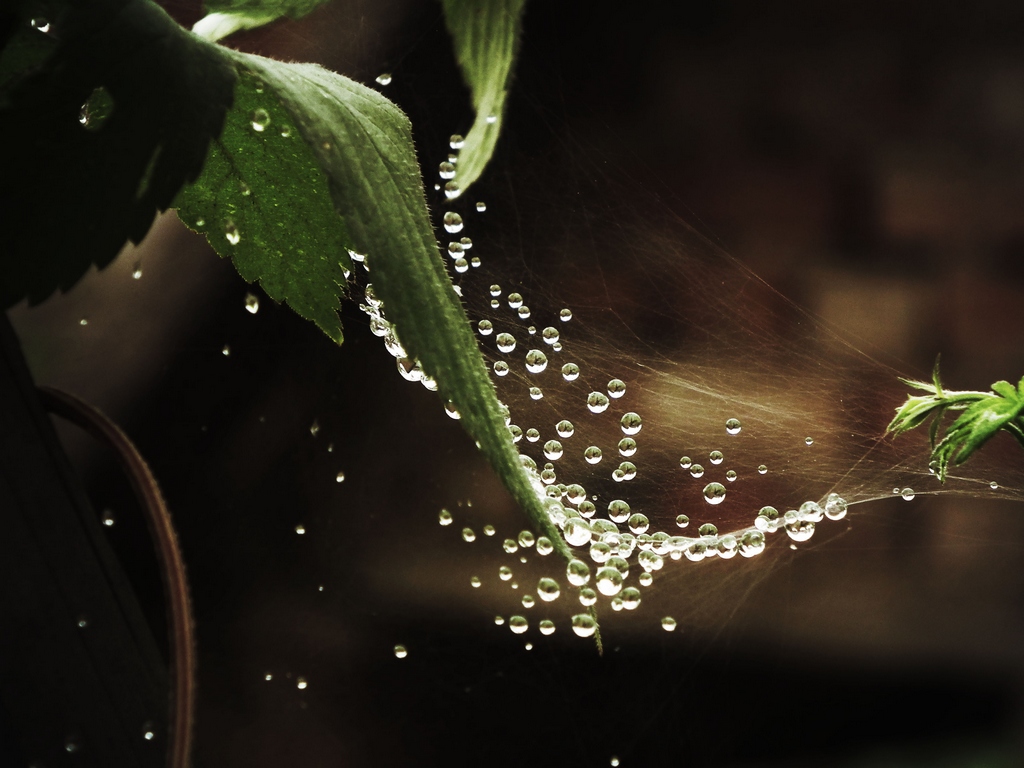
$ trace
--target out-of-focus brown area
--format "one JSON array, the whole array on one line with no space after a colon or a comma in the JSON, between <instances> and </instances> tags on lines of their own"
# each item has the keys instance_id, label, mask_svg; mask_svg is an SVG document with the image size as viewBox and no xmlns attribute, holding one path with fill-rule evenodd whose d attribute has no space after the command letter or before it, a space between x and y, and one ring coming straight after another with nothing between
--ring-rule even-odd
<instances>
[{"instance_id":1,"label":"out-of-focus brown area","mask_svg":"<svg viewBox=\"0 0 1024 768\"><path fill-rule=\"evenodd\" d=\"M797 556L673 565L635 616L607 615L604 659L561 624L553 637L514 636L492 616L512 612L507 589L497 578L501 540L521 530L521 518L456 422L446 418L435 396L402 380L355 308L346 308L343 349L263 295L255 316L242 306L248 287L170 217L159 222L148 240L62 298L11 313L39 382L66 388L101 405L124 425L152 464L180 528L198 616L200 664L197 766L607 765L614 754L626 765L883 765L1024 765L1024 515L1019 504L943 499L871 504L851 511L848 530ZM795 301L858 339L869 353L924 376L939 351L950 386L976 388L1024 374L1019 314L1024 303L1024 9L1015 3L733 2L692 4L530 4L507 124L494 164L471 196L490 204L473 236L483 256L490 226L531 273L540 272L538 241L580 242L566 257L580 274L599 243L587 239L588 201L604 195L634 221L685 219ZM468 102L449 52L438 4L334 1L304 20L238 36L239 47L285 58L314 59L368 83L385 70L395 77L384 91L410 113L429 190L450 134L469 126ZM98 510L111 509L116 522L109 530L161 633L163 608L143 526L110 459L69 433ZM175 3L168 8L188 24L199 16L195 6ZM662 611L681 620L674 635L657 628ZM477 531L473 546L456 541L464 524ZM442 506L456 515L451 529L436 525ZM391 652L398 642L410 650L402 661Z\"/></svg>"}]
</instances>

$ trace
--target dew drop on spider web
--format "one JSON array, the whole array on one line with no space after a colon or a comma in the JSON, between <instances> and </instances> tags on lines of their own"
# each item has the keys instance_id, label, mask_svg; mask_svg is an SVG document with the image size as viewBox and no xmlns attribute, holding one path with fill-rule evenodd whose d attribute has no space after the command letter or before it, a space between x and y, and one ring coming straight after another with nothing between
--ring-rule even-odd
<instances>
[{"instance_id":1,"label":"dew drop on spider web","mask_svg":"<svg viewBox=\"0 0 1024 768\"><path fill-rule=\"evenodd\" d=\"M620 454L625 457L631 457L637 452L637 442L631 438L624 438L618 442L618 450Z\"/></svg>"},{"instance_id":2,"label":"dew drop on spider web","mask_svg":"<svg viewBox=\"0 0 1024 768\"><path fill-rule=\"evenodd\" d=\"M690 475L695 478L701 478L704 474L704 467L699 464L690 464Z\"/></svg>"},{"instance_id":3,"label":"dew drop on spider web","mask_svg":"<svg viewBox=\"0 0 1024 768\"><path fill-rule=\"evenodd\" d=\"M450 138L449 144L450 148L454 150L458 150L464 148L465 140L463 136L459 134L453 134Z\"/></svg>"},{"instance_id":4,"label":"dew drop on spider web","mask_svg":"<svg viewBox=\"0 0 1024 768\"><path fill-rule=\"evenodd\" d=\"M403 659L407 657L408 653L407 648L403 645L399 644L394 646L394 653L395 657L399 659ZM304 684L299 686L304 688L306 686Z\"/></svg>"},{"instance_id":5,"label":"dew drop on spider web","mask_svg":"<svg viewBox=\"0 0 1024 768\"><path fill-rule=\"evenodd\" d=\"M571 621L573 632L580 637L590 637L594 635L596 630L596 622L594 618L588 614L578 614L573 616Z\"/></svg>"},{"instance_id":6,"label":"dew drop on spider web","mask_svg":"<svg viewBox=\"0 0 1024 768\"><path fill-rule=\"evenodd\" d=\"M620 398L625 394L626 386L624 382L618 378L614 378L609 381L607 385L607 393L613 398Z\"/></svg>"},{"instance_id":7,"label":"dew drop on spider web","mask_svg":"<svg viewBox=\"0 0 1024 768\"><path fill-rule=\"evenodd\" d=\"M529 388L529 394L532 400L539 400L543 398L543 391L538 387L534 386Z\"/></svg>"},{"instance_id":8,"label":"dew drop on spider web","mask_svg":"<svg viewBox=\"0 0 1024 768\"><path fill-rule=\"evenodd\" d=\"M514 615L509 618L508 624L511 631L516 634L522 634L526 632L528 628L528 622L525 617L518 615Z\"/></svg>"},{"instance_id":9,"label":"dew drop on spider web","mask_svg":"<svg viewBox=\"0 0 1024 768\"><path fill-rule=\"evenodd\" d=\"M516 344L516 339L511 333L503 332L497 335L495 339L496 345L499 351L506 354L514 351Z\"/></svg>"},{"instance_id":10,"label":"dew drop on spider web","mask_svg":"<svg viewBox=\"0 0 1024 768\"><path fill-rule=\"evenodd\" d=\"M247 293L244 300L245 309L252 314L256 314L259 309L259 302L258 297L251 293Z\"/></svg>"},{"instance_id":11,"label":"dew drop on spider web","mask_svg":"<svg viewBox=\"0 0 1024 768\"><path fill-rule=\"evenodd\" d=\"M729 418L725 424L726 432L731 435L735 435L741 433L742 426L739 420L734 418Z\"/></svg>"},{"instance_id":12,"label":"dew drop on spider web","mask_svg":"<svg viewBox=\"0 0 1024 768\"><path fill-rule=\"evenodd\" d=\"M477 202L475 207L476 207L477 212L485 212L487 209L486 203L482 202Z\"/></svg>"},{"instance_id":13,"label":"dew drop on spider web","mask_svg":"<svg viewBox=\"0 0 1024 768\"><path fill-rule=\"evenodd\" d=\"M738 477L737 473L733 470L726 471L726 480L730 482L734 482Z\"/></svg>"},{"instance_id":14,"label":"dew drop on spider web","mask_svg":"<svg viewBox=\"0 0 1024 768\"><path fill-rule=\"evenodd\" d=\"M724 459L724 455L720 451L714 450L709 455L709 460L711 464L716 465L721 464Z\"/></svg>"},{"instance_id":15,"label":"dew drop on spider web","mask_svg":"<svg viewBox=\"0 0 1024 768\"><path fill-rule=\"evenodd\" d=\"M563 379L566 381L574 381L580 376L580 368L574 363L567 363L562 366L561 372Z\"/></svg>"},{"instance_id":16,"label":"dew drop on spider web","mask_svg":"<svg viewBox=\"0 0 1024 768\"><path fill-rule=\"evenodd\" d=\"M575 429L573 423L567 420L561 420L556 425L556 431L559 436L563 438L570 438L574 433Z\"/></svg>"},{"instance_id":17,"label":"dew drop on spider web","mask_svg":"<svg viewBox=\"0 0 1024 768\"><path fill-rule=\"evenodd\" d=\"M546 369L548 362L546 355L541 350L533 349L526 354L526 367L529 372L535 374L543 372Z\"/></svg>"},{"instance_id":18,"label":"dew drop on spider web","mask_svg":"<svg viewBox=\"0 0 1024 768\"><path fill-rule=\"evenodd\" d=\"M640 432L642 427L642 419L636 412L627 412L620 418L620 425L623 433L628 436L632 436Z\"/></svg>"},{"instance_id":19,"label":"dew drop on spider web","mask_svg":"<svg viewBox=\"0 0 1024 768\"><path fill-rule=\"evenodd\" d=\"M475 541L476 537L474 532L471 528L467 527L462 530L462 536L463 540L469 543Z\"/></svg>"},{"instance_id":20,"label":"dew drop on spider web","mask_svg":"<svg viewBox=\"0 0 1024 768\"><path fill-rule=\"evenodd\" d=\"M557 599L560 595L560 588L557 582L553 579L549 577L543 577L538 581L537 593L543 602L551 602Z\"/></svg>"},{"instance_id":21,"label":"dew drop on spider web","mask_svg":"<svg viewBox=\"0 0 1024 768\"><path fill-rule=\"evenodd\" d=\"M686 528L689 524L690 521L688 516L684 514L681 514L676 517L676 525L680 528Z\"/></svg>"},{"instance_id":22,"label":"dew drop on spider web","mask_svg":"<svg viewBox=\"0 0 1024 768\"><path fill-rule=\"evenodd\" d=\"M571 310L567 308L560 309L559 318L562 322L567 322L571 320L573 316L573 314Z\"/></svg>"},{"instance_id":23,"label":"dew drop on spider web","mask_svg":"<svg viewBox=\"0 0 1024 768\"><path fill-rule=\"evenodd\" d=\"M607 396L600 392L594 391L589 394L587 400L587 408L593 413L597 414L605 412L609 405L609 400Z\"/></svg>"},{"instance_id":24,"label":"dew drop on spider web","mask_svg":"<svg viewBox=\"0 0 1024 768\"><path fill-rule=\"evenodd\" d=\"M912 488L906 487L901 490L900 494L904 501L912 501L915 497L915 493Z\"/></svg>"}]
</instances>

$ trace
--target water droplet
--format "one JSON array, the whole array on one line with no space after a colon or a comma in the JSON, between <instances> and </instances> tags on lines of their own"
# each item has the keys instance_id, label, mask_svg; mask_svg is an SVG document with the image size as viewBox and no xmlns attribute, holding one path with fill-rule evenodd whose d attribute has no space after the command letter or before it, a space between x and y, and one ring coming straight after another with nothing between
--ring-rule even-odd
<instances>
[{"instance_id":1,"label":"water droplet","mask_svg":"<svg viewBox=\"0 0 1024 768\"><path fill-rule=\"evenodd\" d=\"M106 527L110 527L114 526L115 522L115 517L110 509L104 509L101 515L101 520L102 524Z\"/></svg>"},{"instance_id":2,"label":"water droplet","mask_svg":"<svg viewBox=\"0 0 1024 768\"><path fill-rule=\"evenodd\" d=\"M392 75L389 73L383 73L376 77L376 82L381 85L385 86L389 85L392 81Z\"/></svg>"},{"instance_id":3,"label":"water droplet","mask_svg":"<svg viewBox=\"0 0 1024 768\"><path fill-rule=\"evenodd\" d=\"M627 457L633 456L637 450L637 442L631 438L624 438L618 442L618 450L621 455Z\"/></svg>"},{"instance_id":4,"label":"water droplet","mask_svg":"<svg viewBox=\"0 0 1024 768\"><path fill-rule=\"evenodd\" d=\"M526 354L526 367L529 372L535 374L543 372L546 369L548 362L546 355L541 350L533 349Z\"/></svg>"},{"instance_id":5,"label":"water droplet","mask_svg":"<svg viewBox=\"0 0 1024 768\"><path fill-rule=\"evenodd\" d=\"M622 605L625 610L635 610L639 605L641 601L641 592L635 587L628 587L623 589L620 596L622 600Z\"/></svg>"},{"instance_id":6,"label":"water droplet","mask_svg":"<svg viewBox=\"0 0 1024 768\"><path fill-rule=\"evenodd\" d=\"M588 464L597 464L601 459L601 449L594 445L592 445L583 452L583 458L586 459Z\"/></svg>"},{"instance_id":7,"label":"water droplet","mask_svg":"<svg viewBox=\"0 0 1024 768\"><path fill-rule=\"evenodd\" d=\"M137 262L134 267L132 273L132 278L136 280L140 279L143 273L141 265L141 262Z\"/></svg>"},{"instance_id":8,"label":"water droplet","mask_svg":"<svg viewBox=\"0 0 1024 768\"><path fill-rule=\"evenodd\" d=\"M509 370L508 364L504 361L498 360L493 365L493 370L497 376L504 376L508 374Z\"/></svg>"},{"instance_id":9,"label":"water droplet","mask_svg":"<svg viewBox=\"0 0 1024 768\"><path fill-rule=\"evenodd\" d=\"M611 521L615 523L624 523L630 516L631 509L628 503L621 499L617 499L610 502L608 506L608 516Z\"/></svg>"},{"instance_id":10,"label":"water droplet","mask_svg":"<svg viewBox=\"0 0 1024 768\"><path fill-rule=\"evenodd\" d=\"M521 600L523 607L528 609L533 607L535 603L535 600L533 596L528 594L524 594Z\"/></svg>"},{"instance_id":11,"label":"water droplet","mask_svg":"<svg viewBox=\"0 0 1024 768\"><path fill-rule=\"evenodd\" d=\"M471 542L475 541L476 537L474 532L471 528L467 527L462 530L462 536L463 540L467 542Z\"/></svg>"},{"instance_id":12,"label":"water droplet","mask_svg":"<svg viewBox=\"0 0 1024 768\"><path fill-rule=\"evenodd\" d=\"M541 389L535 386L529 387L529 393L532 400L538 400L543 398L543 393Z\"/></svg>"},{"instance_id":13,"label":"water droplet","mask_svg":"<svg viewBox=\"0 0 1024 768\"><path fill-rule=\"evenodd\" d=\"M455 177L456 171L454 164L446 161L439 164L439 175L441 179L451 179Z\"/></svg>"},{"instance_id":14,"label":"water droplet","mask_svg":"<svg viewBox=\"0 0 1024 768\"><path fill-rule=\"evenodd\" d=\"M496 345L499 351L506 354L512 352L515 348L516 344L516 340L514 336L506 332L502 332L497 335L495 339Z\"/></svg>"},{"instance_id":15,"label":"water droplet","mask_svg":"<svg viewBox=\"0 0 1024 768\"><path fill-rule=\"evenodd\" d=\"M497 119L496 115L491 114L486 117L486 123L488 124L492 124L496 123Z\"/></svg>"},{"instance_id":16,"label":"water droplet","mask_svg":"<svg viewBox=\"0 0 1024 768\"><path fill-rule=\"evenodd\" d=\"M452 199L458 196L461 189L455 180L446 182L444 189L445 197L448 199Z\"/></svg>"},{"instance_id":17,"label":"water droplet","mask_svg":"<svg viewBox=\"0 0 1024 768\"><path fill-rule=\"evenodd\" d=\"M726 472L726 480L730 482L734 482L737 478L737 474L734 470L730 470Z\"/></svg>"},{"instance_id":18,"label":"water droplet","mask_svg":"<svg viewBox=\"0 0 1024 768\"><path fill-rule=\"evenodd\" d=\"M49 32L51 28L50 22L44 17L31 18L30 24L33 28L45 34Z\"/></svg>"},{"instance_id":19,"label":"water droplet","mask_svg":"<svg viewBox=\"0 0 1024 768\"><path fill-rule=\"evenodd\" d=\"M463 253L464 249L461 243L456 241L448 242L447 251L450 257L454 258L458 258Z\"/></svg>"},{"instance_id":20,"label":"water droplet","mask_svg":"<svg viewBox=\"0 0 1024 768\"><path fill-rule=\"evenodd\" d=\"M514 292L509 294L507 299L509 307L513 309L519 308L523 303L523 298L521 294Z\"/></svg>"},{"instance_id":21,"label":"water droplet","mask_svg":"<svg viewBox=\"0 0 1024 768\"><path fill-rule=\"evenodd\" d=\"M224 232L226 240L232 245L237 245L241 239L239 230L232 219L227 219L224 223Z\"/></svg>"},{"instance_id":22,"label":"water droplet","mask_svg":"<svg viewBox=\"0 0 1024 768\"><path fill-rule=\"evenodd\" d=\"M456 150L463 149L465 142L464 136L457 134L451 135L449 144L451 149Z\"/></svg>"},{"instance_id":23,"label":"water droplet","mask_svg":"<svg viewBox=\"0 0 1024 768\"><path fill-rule=\"evenodd\" d=\"M619 466L613 473L613 477L618 480L627 481L634 479L636 475L637 471L635 464L628 462L622 462Z\"/></svg>"},{"instance_id":24,"label":"water droplet","mask_svg":"<svg viewBox=\"0 0 1024 768\"><path fill-rule=\"evenodd\" d=\"M598 591L607 596L613 596L618 594L622 588L623 578L621 573L617 568L606 566L598 570L596 574L596 584Z\"/></svg>"},{"instance_id":25,"label":"water droplet","mask_svg":"<svg viewBox=\"0 0 1024 768\"><path fill-rule=\"evenodd\" d=\"M602 393L594 391L589 394L587 400L588 409L593 413L598 414L606 411L609 405L609 398Z\"/></svg>"},{"instance_id":26,"label":"water droplet","mask_svg":"<svg viewBox=\"0 0 1024 768\"><path fill-rule=\"evenodd\" d=\"M257 132L263 132L270 123L271 121L268 112L262 108L258 108L251 113L251 121L252 129Z\"/></svg>"},{"instance_id":27,"label":"water droplet","mask_svg":"<svg viewBox=\"0 0 1024 768\"><path fill-rule=\"evenodd\" d=\"M442 526L447 526L452 524L453 520L451 513L446 509L441 509L438 516L439 520L439 524Z\"/></svg>"},{"instance_id":28,"label":"water droplet","mask_svg":"<svg viewBox=\"0 0 1024 768\"><path fill-rule=\"evenodd\" d=\"M89 626L89 622L87 617L83 615L77 619L77 625L80 629L84 629Z\"/></svg>"},{"instance_id":29,"label":"water droplet","mask_svg":"<svg viewBox=\"0 0 1024 768\"><path fill-rule=\"evenodd\" d=\"M529 307L525 305L518 307L517 312L518 316L522 319L527 319L531 316L531 311ZM534 335L536 331L534 327L530 329L530 334Z\"/></svg>"},{"instance_id":30,"label":"water droplet","mask_svg":"<svg viewBox=\"0 0 1024 768\"><path fill-rule=\"evenodd\" d=\"M259 309L259 301L258 297L251 293L247 293L244 302L245 309L252 314L256 314Z\"/></svg>"},{"instance_id":31,"label":"water droplet","mask_svg":"<svg viewBox=\"0 0 1024 768\"><path fill-rule=\"evenodd\" d=\"M690 473L692 477L697 478L701 478L704 474L704 469L702 465L698 464L690 464Z\"/></svg>"},{"instance_id":32,"label":"water droplet","mask_svg":"<svg viewBox=\"0 0 1024 768\"><path fill-rule=\"evenodd\" d=\"M289 138L291 135L291 126L283 126L280 131L280 136L283 138Z\"/></svg>"},{"instance_id":33,"label":"water droplet","mask_svg":"<svg viewBox=\"0 0 1024 768\"><path fill-rule=\"evenodd\" d=\"M503 617L499 615L495 616L494 623L498 626L500 626L504 625L505 621Z\"/></svg>"},{"instance_id":34,"label":"water droplet","mask_svg":"<svg viewBox=\"0 0 1024 768\"><path fill-rule=\"evenodd\" d=\"M594 635L596 630L596 622L594 618L588 614L578 614L573 616L571 621L573 632L580 637L590 637ZM581 591L581 601L583 596Z\"/></svg>"},{"instance_id":35,"label":"water droplet","mask_svg":"<svg viewBox=\"0 0 1024 768\"><path fill-rule=\"evenodd\" d=\"M476 210L479 212L485 212L487 209L486 203L482 202L477 202L476 205Z\"/></svg>"},{"instance_id":36,"label":"water droplet","mask_svg":"<svg viewBox=\"0 0 1024 768\"><path fill-rule=\"evenodd\" d=\"M573 424L567 420L561 420L556 425L556 431L559 436L563 438L570 438L574 433L575 429Z\"/></svg>"},{"instance_id":37,"label":"water droplet","mask_svg":"<svg viewBox=\"0 0 1024 768\"><path fill-rule=\"evenodd\" d=\"M308 683L305 677L300 676L296 678L296 687L300 690L304 690L308 687ZM401 648L401 646L396 646L395 651L396 655L398 655L398 648ZM404 647L402 651L404 654Z\"/></svg>"},{"instance_id":38,"label":"water droplet","mask_svg":"<svg viewBox=\"0 0 1024 768\"><path fill-rule=\"evenodd\" d=\"M542 635L549 636L555 632L555 625L550 619L540 620L538 626L539 630Z\"/></svg>"},{"instance_id":39,"label":"water droplet","mask_svg":"<svg viewBox=\"0 0 1024 768\"><path fill-rule=\"evenodd\" d=\"M295 533L299 535L304 535L306 531L304 525L300 524L295 526Z\"/></svg>"},{"instance_id":40,"label":"water droplet","mask_svg":"<svg viewBox=\"0 0 1024 768\"><path fill-rule=\"evenodd\" d=\"M915 493L912 488L906 487L901 490L900 494L904 501L912 501L915 497Z\"/></svg>"},{"instance_id":41,"label":"water droplet","mask_svg":"<svg viewBox=\"0 0 1024 768\"><path fill-rule=\"evenodd\" d=\"M483 534L490 537L495 535L495 528L491 525L485 525L483 528Z\"/></svg>"},{"instance_id":42,"label":"water droplet","mask_svg":"<svg viewBox=\"0 0 1024 768\"><path fill-rule=\"evenodd\" d=\"M689 518L686 514L681 514L676 517L676 523L678 527L682 528L686 528L689 524Z\"/></svg>"},{"instance_id":43,"label":"water droplet","mask_svg":"<svg viewBox=\"0 0 1024 768\"><path fill-rule=\"evenodd\" d=\"M405 646L400 644L394 646L394 654L397 658L401 659L406 658L408 652Z\"/></svg>"},{"instance_id":44,"label":"water droplet","mask_svg":"<svg viewBox=\"0 0 1024 768\"><path fill-rule=\"evenodd\" d=\"M638 577L638 582L643 586L650 586L653 582L653 576L649 571L645 571L640 573Z\"/></svg>"},{"instance_id":45,"label":"water droplet","mask_svg":"<svg viewBox=\"0 0 1024 768\"><path fill-rule=\"evenodd\" d=\"M649 519L644 515L639 513L635 513L628 518L628 525L632 533L637 534L645 533L649 528Z\"/></svg>"},{"instance_id":46,"label":"water droplet","mask_svg":"<svg viewBox=\"0 0 1024 768\"><path fill-rule=\"evenodd\" d=\"M455 404L449 401L450 402L445 403L444 408L447 415L451 418L455 420L461 419L461 414L455 405Z\"/></svg>"},{"instance_id":47,"label":"water droplet","mask_svg":"<svg viewBox=\"0 0 1024 768\"><path fill-rule=\"evenodd\" d=\"M806 437L804 441L807 446L809 446L813 445L814 441L812 437Z\"/></svg>"},{"instance_id":48,"label":"water droplet","mask_svg":"<svg viewBox=\"0 0 1024 768\"><path fill-rule=\"evenodd\" d=\"M762 464L758 466L757 470L759 474L763 475L767 473L768 469L766 465Z\"/></svg>"},{"instance_id":49,"label":"water droplet","mask_svg":"<svg viewBox=\"0 0 1024 768\"><path fill-rule=\"evenodd\" d=\"M682 456L679 460L680 467L684 469L689 469L692 464L692 459L688 456Z\"/></svg>"},{"instance_id":50,"label":"water droplet","mask_svg":"<svg viewBox=\"0 0 1024 768\"><path fill-rule=\"evenodd\" d=\"M742 428L740 421L734 418L731 418L726 421L725 426L727 433L731 435L735 435L740 433Z\"/></svg>"},{"instance_id":51,"label":"water droplet","mask_svg":"<svg viewBox=\"0 0 1024 768\"><path fill-rule=\"evenodd\" d=\"M640 416L634 412L627 412L620 418L620 425L623 433L628 436L632 436L640 432L642 427L642 421Z\"/></svg>"},{"instance_id":52,"label":"water droplet","mask_svg":"<svg viewBox=\"0 0 1024 768\"><path fill-rule=\"evenodd\" d=\"M473 241L468 237L463 236L459 241L462 246L464 251L470 250L473 246Z\"/></svg>"},{"instance_id":53,"label":"water droplet","mask_svg":"<svg viewBox=\"0 0 1024 768\"><path fill-rule=\"evenodd\" d=\"M344 471L339 471L336 475L336 482L340 483L345 482L346 476Z\"/></svg>"},{"instance_id":54,"label":"water droplet","mask_svg":"<svg viewBox=\"0 0 1024 768\"><path fill-rule=\"evenodd\" d=\"M994 481L991 481L989 485L990 489L995 490L997 490L999 487L998 483Z\"/></svg>"},{"instance_id":55,"label":"water droplet","mask_svg":"<svg viewBox=\"0 0 1024 768\"><path fill-rule=\"evenodd\" d=\"M574 363L567 363L563 365L561 370L564 381L574 381L580 376L580 368Z\"/></svg>"},{"instance_id":56,"label":"water droplet","mask_svg":"<svg viewBox=\"0 0 1024 768\"><path fill-rule=\"evenodd\" d=\"M672 616L667 616L661 619L661 625L664 630L669 632L674 631L677 627L677 622Z\"/></svg>"},{"instance_id":57,"label":"water droplet","mask_svg":"<svg viewBox=\"0 0 1024 768\"><path fill-rule=\"evenodd\" d=\"M528 628L528 622L525 617L518 615L514 615L510 617L508 624L512 632L516 634L522 634L526 632Z\"/></svg>"},{"instance_id":58,"label":"water droplet","mask_svg":"<svg viewBox=\"0 0 1024 768\"><path fill-rule=\"evenodd\" d=\"M840 520L847 514L848 505L846 501L836 493L830 493L827 499L824 510L825 516L832 520Z\"/></svg>"},{"instance_id":59,"label":"water droplet","mask_svg":"<svg viewBox=\"0 0 1024 768\"><path fill-rule=\"evenodd\" d=\"M815 522L808 520L801 520L794 512L794 517L790 517L790 511L784 517L787 535L795 542L801 542L809 540L813 535L815 528Z\"/></svg>"},{"instance_id":60,"label":"water droplet","mask_svg":"<svg viewBox=\"0 0 1024 768\"><path fill-rule=\"evenodd\" d=\"M481 336L489 336L493 331L493 325L490 320L483 319L478 322L478 331Z\"/></svg>"},{"instance_id":61,"label":"water droplet","mask_svg":"<svg viewBox=\"0 0 1024 768\"><path fill-rule=\"evenodd\" d=\"M499 569L499 578L503 581L508 581L512 578L513 574L511 569L507 566L501 566Z\"/></svg>"},{"instance_id":62,"label":"water droplet","mask_svg":"<svg viewBox=\"0 0 1024 768\"><path fill-rule=\"evenodd\" d=\"M537 590L538 596L545 602L551 602L557 599L560 595L560 588L557 582L553 579L549 577L544 577L539 580Z\"/></svg>"},{"instance_id":63,"label":"water droplet","mask_svg":"<svg viewBox=\"0 0 1024 768\"><path fill-rule=\"evenodd\" d=\"M573 315L572 311L568 308L564 308L560 310L559 317L562 322L567 322L572 319Z\"/></svg>"},{"instance_id":64,"label":"water droplet","mask_svg":"<svg viewBox=\"0 0 1024 768\"><path fill-rule=\"evenodd\" d=\"M229 345L225 344L221 350L223 355L225 356L229 356L230 354L230 349Z\"/></svg>"},{"instance_id":65,"label":"water droplet","mask_svg":"<svg viewBox=\"0 0 1024 768\"><path fill-rule=\"evenodd\" d=\"M720 451L714 450L709 455L709 460L711 464L716 465L721 464L724 459L724 455Z\"/></svg>"},{"instance_id":66,"label":"water droplet","mask_svg":"<svg viewBox=\"0 0 1024 768\"><path fill-rule=\"evenodd\" d=\"M558 329L549 325L548 327L541 331L541 335L547 344L557 344L559 338Z\"/></svg>"}]
</instances>

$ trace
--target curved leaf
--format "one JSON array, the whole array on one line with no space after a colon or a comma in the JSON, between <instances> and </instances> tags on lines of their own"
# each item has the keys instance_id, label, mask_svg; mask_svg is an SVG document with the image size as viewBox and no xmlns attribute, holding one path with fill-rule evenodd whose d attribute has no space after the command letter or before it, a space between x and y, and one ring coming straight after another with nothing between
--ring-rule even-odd
<instances>
[{"instance_id":1,"label":"curved leaf","mask_svg":"<svg viewBox=\"0 0 1024 768\"><path fill-rule=\"evenodd\" d=\"M297 19L307 14L329 0L210 0L204 4L208 14L193 26L194 33L210 41L217 41L237 31L254 28L268 24L282 17Z\"/></svg>"},{"instance_id":2,"label":"curved leaf","mask_svg":"<svg viewBox=\"0 0 1024 768\"><path fill-rule=\"evenodd\" d=\"M7 307L27 297L32 304L44 300L56 289L68 290L91 265L102 267L110 262L128 239L138 243L146 234L157 212L166 209L183 184L199 176L210 139L219 134L232 97L235 70L215 47L186 32L149 0L92 0L68 4L54 23L57 42L48 58L28 73L4 72L0 79L6 85L0 96L0 195L5 203L0 209L0 306ZM42 61L47 49L25 41L44 33L24 25L5 46L5 64L26 67L26 57L6 56L11 47L32 46ZM87 107L112 106L102 123Z\"/></svg>"},{"instance_id":3,"label":"curved leaf","mask_svg":"<svg viewBox=\"0 0 1024 768\"><path fill-rule=\"evenodd\" d=\"M326 176L310 146L303 140L290 113L267 85L247 68L240 69L234 104L228 115L222 135L212 144L200 179L184 189L175 202L181 220L195 231L203 232L219 255L230 258L241 276L249 282L259 281L264 291L275 301L284 301L301 316L313 322L338 344L343 340L338 311L350 263L346 252L350 239L342 219L335 211Z\"/></svg>"},{"instance_id":4,"label":"curved leaf","mask_svg":"<svg viewBox=\"0 0 1024 768\"><path fill-rule=\"evenodd\" d=\"M455 179L458 188L453 196L461 195L477 180L492 157L502 124L505 102L510 85L513 65L517 51L524 0L443 0L446 25L452 37L455 55L470 91L476 116L459 155Z\"/></svg>"},{"instance_id":5,"label":"curved leaf","mask_svg":"<svg viewBox=\"0 0 1024 768\"><path fill-rule=\"evenodd\" d=\"M313 64L289 64L226 50L241 71L243 88L236 111L243 119L251 119L249 96L243 90L252 77L265 85L261 103L273 122L279 106L312 153L321 172L298 177L267 177L262 184L273 188L285 204L260 208L265 232L292 231L305 225L307 215L300 196L318 184L325 183L343 227L319 248L325 259L343 261L345 251L331 252L337 241L347 236L347 247L365 255L375 291L408 354L420 361L425 372L437 381L441 396L457 405L464 426L528 516L566 557L570 554L560 534L547 515L540 494L520 464L481 353L440 254L429 217L407 117L380 93ZM293 268L297 284L303 280L293 262L297 249L282 249L282 257L253 258L257 277L265 287L272 281L289 282L281 273ZM276 152L292 146L265 129L259 139ZM221 229L208 235L219 252L231 251ZM217 183L234 195L227 176ZM206 215L190 205L190 216ZM227 123L234 126L238 118L233 114ZM227 138L213 149L220 152ZM256 137L249 131L246 143Z\"/></svg>"}]
</instances>

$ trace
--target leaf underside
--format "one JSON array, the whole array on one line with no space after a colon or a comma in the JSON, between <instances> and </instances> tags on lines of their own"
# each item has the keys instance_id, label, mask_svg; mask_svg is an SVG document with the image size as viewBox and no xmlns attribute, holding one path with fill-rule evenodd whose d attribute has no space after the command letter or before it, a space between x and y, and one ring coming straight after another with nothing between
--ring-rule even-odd
<instances>
[{"instance_id":1,"label":"leaf underside","mask_svg":"<svg viewBox=\"0 0 1024 768\"><path fill-rule=\"evenodd\" d=\"M104 267L128 240L138 243L145 236L157 212L166 209L183 184L199 176L210 140L219 134L232 98L235 70L216 48L183 31L161 8L146 0L84 0L66 5L56 21L60 43L21 22L5 47L0 74L0 196L4 201L0 215L0 304L4 309L26 298L34 305L58 290L67 290L93 265ZM82 110L100 88L113 106L100 130L90 130L81 122ZM7 56L12 49L35 55Z\"/></svg>"},{"instance_id":2,"label":"leaf underside","mask_svg":"<svg viewBox=\"0 0 1024 768\"><path fill-rule=\"evenodd\" d=\"M299 19L329 0L213 0L203 3L208 15L199 21L193 28L193 32L210 41L219 40L239 30L258 28L282 18Z\"/></svg>"},{"instance_id":3,"label":"leaf underside","mask_svg":"<svg viewBox=\"0 0 1024 768\"><path fill-rule=\"evenodd\" d=\"M479 178L492 156L501 130L506 99L510 86L513 67L518 48L524 0L443 0L446 25L452 38L455 56L470 92L476 117L459 154L455 179L458 189L456 196L463 194Z\"/></svg>"}]
</instances>

